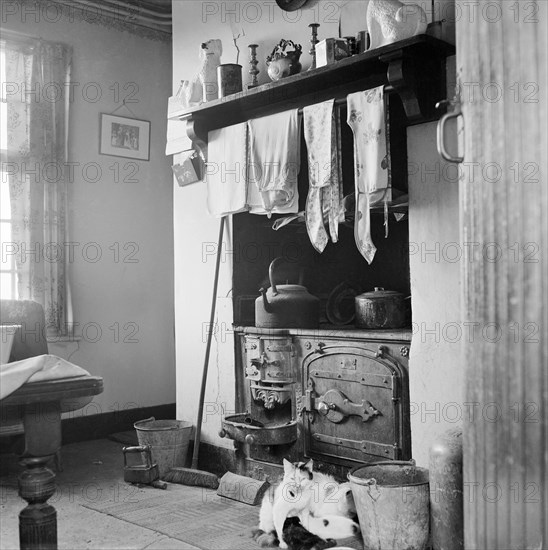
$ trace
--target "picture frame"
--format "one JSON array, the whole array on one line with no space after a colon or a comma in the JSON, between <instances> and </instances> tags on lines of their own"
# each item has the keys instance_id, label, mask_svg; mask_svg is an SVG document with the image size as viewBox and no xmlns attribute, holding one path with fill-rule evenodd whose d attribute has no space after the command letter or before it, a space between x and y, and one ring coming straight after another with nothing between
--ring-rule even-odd
<instances>
[{"instance_id":1,"label":"picture frame","mask_svg":"<svg viewBox=\"0 0 548 550\"><path fill-rule=\"evenodd\" d=\"M100 118L100 138L99 153L103 155L115 156L140 160L149 161L150 155L150 121L124 117L105 113L101 113Z\"/></svg>"}]
</instances>

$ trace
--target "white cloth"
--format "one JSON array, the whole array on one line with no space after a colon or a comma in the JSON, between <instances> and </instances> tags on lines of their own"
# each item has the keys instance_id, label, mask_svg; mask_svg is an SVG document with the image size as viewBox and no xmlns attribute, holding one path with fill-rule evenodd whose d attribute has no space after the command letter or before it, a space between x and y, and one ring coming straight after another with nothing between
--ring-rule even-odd
<instances>
[{"instance_id":1,"label":"white cloth","mask_svg":"<svg viewBox=\"0 0 548 550\"><path fill-rule=\"evenodd\" d=\"M27 383L67 378L72 378L84 376L89 376L89 372L76 365L56 356L50 355L41 355L26 359L0 365L0 399L3 399L15 391L24 384Z\"/></svg>"},{"instance_id":2,"label":"white cloth","mask_svg":"<svg viewBox=\"0 0 548 550\"><path fill-rule=\"evenodd\" d=\"M211 216L219 217L248 210L247 201L247 123L242 123L235 125L221 128L208 133L208 160L205 171L205 177L207 188L207 209Z\"/></svg>"},{"instance_id":3,"label":"white cloth","mask_svg":"<svg viewBox=\"0 0 548 550\"><path fill-rule=\"evenodd\" d=\"M342 198L342 182L341 165L339 160L340 138L334 112L334 99L322 103L308 106L303 109L305 141L307 145L309 172L309 189L306 205L306 227L312 245L320 254L325 248L328 241L328 235L324 223L328 223L332 242L338 242L338 226L340 219L340 202Z\"/></svg>"},{"instance_id":4,"label":"white cloth","mask_svg":"<svg viewBox=\"0 0 548 550\"><path fill-rule=\"evenodd\" d=\"M248 124L249 131L248 168L248 202L251 213L271 215L273 213L285 214L298 212L298 177L300 166L300 128L298 110L294 109L273 115L250 120Z\"/></svg>"},{"instance_id":5,"label":"white cloth","mask_svg":"<svg viewBox=\"0 0 548 550\"><path fill-rule=\"evenodd\" d=\"M356 206L355 222L354 230L356 243L360 252L370 264L373 260L377 249L371 239L370 228L370 204L389 200L390 182L390 160L388 155L383 86L369 90L350 94L347 98L348 111L347 122L352 129L354 136L355 180Z\"/></svg>"}]
</instances>

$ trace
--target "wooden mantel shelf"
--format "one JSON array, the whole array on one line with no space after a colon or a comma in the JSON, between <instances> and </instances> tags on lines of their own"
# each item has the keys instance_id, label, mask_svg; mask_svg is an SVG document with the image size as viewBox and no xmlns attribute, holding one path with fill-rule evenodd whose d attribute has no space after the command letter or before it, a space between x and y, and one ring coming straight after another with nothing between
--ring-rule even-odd
<instances>
[{"instance_id":1,"label":"wooden mantel shelf","mask_svg":"<svg viewBox=\"0 0 548 550\"><path fill-rule=\"evenodd\" d=\"M340 99L351 93L384 85L389 86L389 91L400 94L409 125L439 118L443 112L436 111L435 104L446 97L445 59L456 52L454 46L431 36L423 34L342 60L332 64L301 73L220 99L214 100L172 115L170 119L187 121L187 133L195 144L206 144L208 131L293 108L299 108L333 98Z\"/></svg>"}]
</instances>

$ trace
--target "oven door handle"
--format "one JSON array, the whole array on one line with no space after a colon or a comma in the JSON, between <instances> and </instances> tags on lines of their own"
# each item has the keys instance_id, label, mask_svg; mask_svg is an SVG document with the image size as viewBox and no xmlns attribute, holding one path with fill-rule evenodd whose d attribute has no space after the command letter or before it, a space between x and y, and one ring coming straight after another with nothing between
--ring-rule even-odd
<instances>
[{"instance_id":1,"label":"oven door handle","mask_svg":"<svg viewBox=\"0 0 548 550\"><path fill-rule=\"evenodd\" d=\"M339 423L351 416L360 416L363 422L366 422L377 416L381 415L380 411L374 407L370 401L364 399L359 403L354 403L343 393L339 390L335 389L330 389L324 395L314 399L313 408L321 415L333 423Z\"/></svg>"}]
</instances>

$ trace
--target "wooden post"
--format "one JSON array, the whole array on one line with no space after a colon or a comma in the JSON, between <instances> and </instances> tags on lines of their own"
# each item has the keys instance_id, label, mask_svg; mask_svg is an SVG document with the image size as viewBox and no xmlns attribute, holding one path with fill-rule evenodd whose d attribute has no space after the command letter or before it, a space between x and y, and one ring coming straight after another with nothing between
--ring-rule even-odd
<instances>
[{"instance_id":1,"label":"wooden post","mask_svg":"<svg viewBox=\"0 0 548 550\"><path fill-rule=\"evenodd\" d=\"M47 504L47 500L55 493L55 474L45 465L51 457L36 457L21 460L21 464L27 468L19 477L19 495L29 504L19 513L19 523L20 545L21 550L57 550L57 514L53 506Z\"/></svg>"},{"instance_id":2,"label":"wooden post","mask_svg":"<svg viewBox=\"0 0 548 550\"><path fill-rule=\"evenodd\" d=\"M462 241L467 253L463 261L463 324L471 330L465 343L463 367L466 373L463 464L464 496L465 548L491 550L506 548L544 549L548 543L548 433L546 429L548 402L548 250L547 87L548 49L546 27L548 15L546 2L499 2L489 3L496 13L479 9L473 17L457 17L457 59L460 99L464 121L464 161L461 165L461 193Z\"/></svg>"},{"instance_id":3,"label":"wooden post","mask_svg":"<svg viewBox=\"0 0 548 550\"><path fill-rule=\"evenodd\" d=\"M47 503L48 499L55 493L55 474L47 466L48 461L57 453L61 445L61 432L60 407L58 403L35 403L25 406L24 423L26 448L21 463L27 469L20 474L18 481L19 487L19 495L29 504L19 513L19 523L20 545L21 550L57 550L57 515L54 507Z\"/></svg>"}]
</instances>

